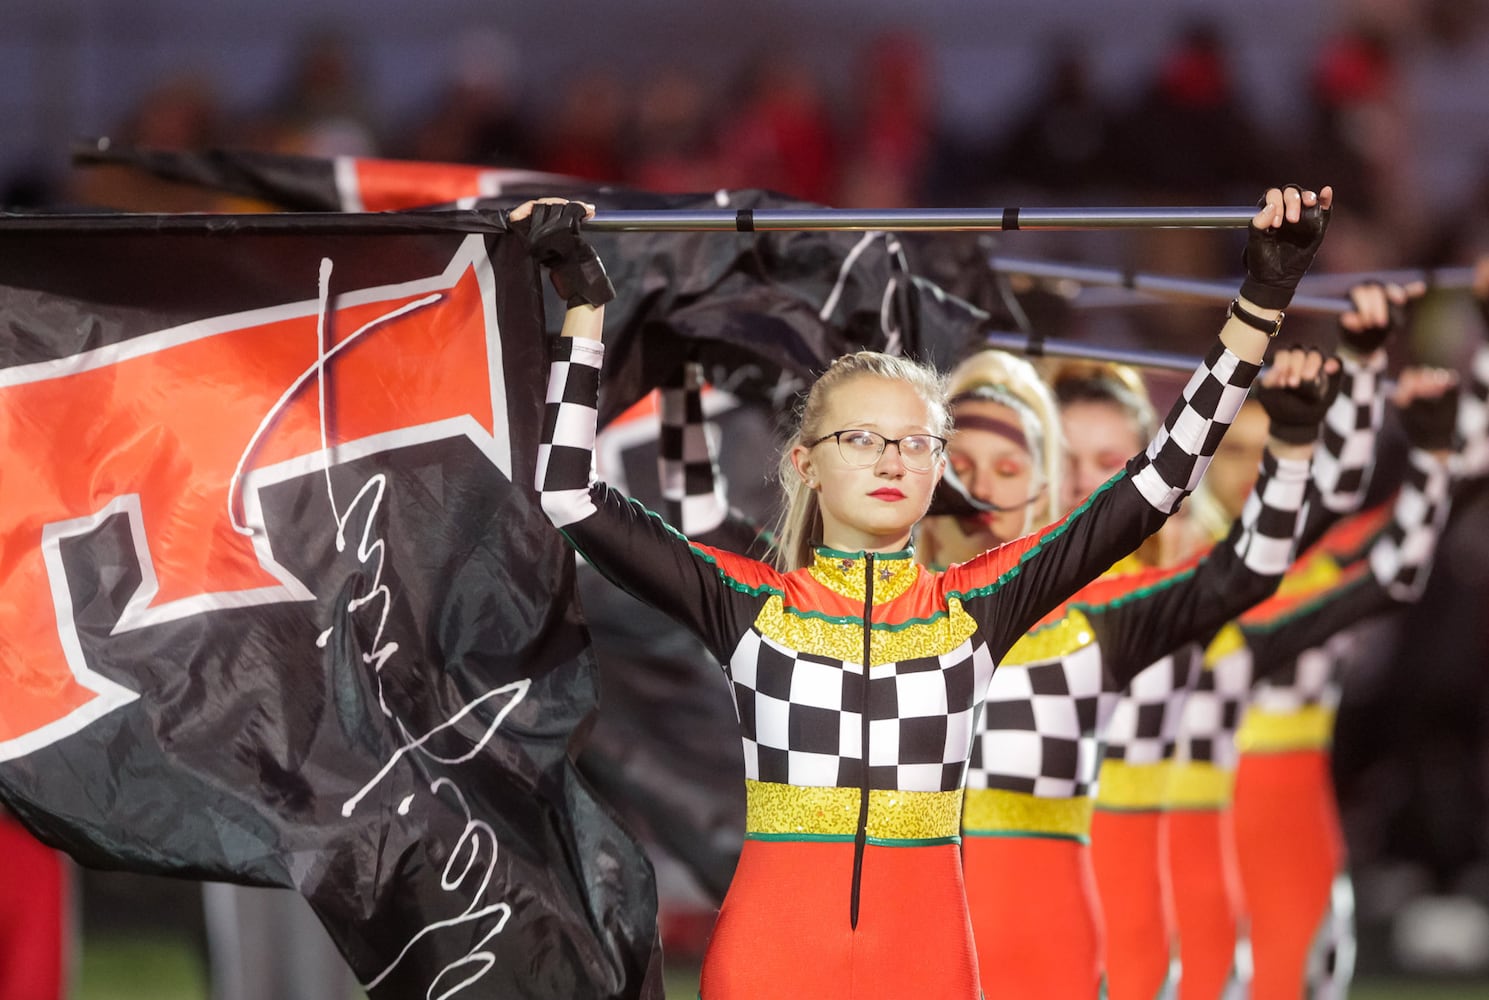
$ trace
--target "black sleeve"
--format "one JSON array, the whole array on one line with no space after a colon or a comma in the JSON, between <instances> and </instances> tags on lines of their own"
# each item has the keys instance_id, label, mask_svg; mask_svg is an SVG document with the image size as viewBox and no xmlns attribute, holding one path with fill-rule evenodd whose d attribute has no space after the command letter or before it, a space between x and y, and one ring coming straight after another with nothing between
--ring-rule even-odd
<instances>
[{"instance_id":1,"label":"black sleeve","mask_svg":"<svg viewBox=\"0 0 1489 1000\"><path fill-rule=\"evenodd\" d=\"M1118 688L1124 688L1147 666L1189 642L1207 642L1219 628L1255 604L1272 595L1293 559L1293 540L1309 481L1308 460L1279 460L1267 452L1255 487L1228 538L1188 567L1132 575L1125 592L1114 592L1087 613L1102 645L1104 666Z\"/></svg>"}]
</instances>

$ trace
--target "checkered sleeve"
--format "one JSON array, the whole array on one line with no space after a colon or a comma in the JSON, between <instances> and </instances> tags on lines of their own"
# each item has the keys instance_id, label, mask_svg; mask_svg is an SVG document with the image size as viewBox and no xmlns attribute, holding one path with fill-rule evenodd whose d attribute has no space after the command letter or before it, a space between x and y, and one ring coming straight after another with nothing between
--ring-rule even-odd
<instances>
[{"instance_id":1,"label":"checkered sleeve","mask_svg":"<svg viewBox=\"0 0 1489 1000\"><path fill-rule=\"evenodd\" d=\"M1255 487L1229 537L1190 565L1134 575L1132 590L1124 595L1114 595L1089 615L1102 643L1109 671L1115 682L1126 688L1146 667L1190 642L1207 642L1224 624L1273 594L1292 560L1294 537L1309 481L1309 461L1280 459L1266 452Z\"/></svg>"},{"instance_id":2,"label":"checkered sleeve","mask_svg":"<svg viewBox=\"0 0 1489 1000\"><path fill-rule=\"evenodd\" d=\"M728 514L725 486L703 412L703 378L701 366L695 362L686 362L678 370L675 381L661 386L660 425L658 471L665 516L687 536L696 537L720 527Z\"/></svg>"},{"instance_id":3,"label":"checkered sleeve","mask_svg":"<svg viewBox=\"0 0 1489 1000\"><path fill-rule=\"evenodd\" d=\"M601 574L639 599L671 615L701 638L721 661L726 658L766 594L778 586L779 575L765 565L691 542L653 513L595 479L593 463L602 344L588 340L560 336L554 343L545 414L536 466L536 485L544 512L565 537Z\"/></svg>"},{"instance_id":4,"label":"checkered sleeve","mask_svg":"<svg viewBox=\"0 0 1489 1000\"><path fill-rule=\"evenodd\" d=\"M562 336L553 345L544 417L536 466L536 483L544 512L560 530L592 516L596 510L590 490L595 483L593 459L598 419L598 398L600 370L604 354L601 342Z\"/></svg>"},{"instance_id":5,"label":"checkered sleeve","mask_svg":"<svg viewBox=\"0 0 1489 1000\"><path fill-rule=\"evenodd\" d=\"M1427 452L1414 449L1409 455L1409 474L1389 506L1390 519L1382 521L1375 509L1350 516L1338 524L1330 534L1353 535L1364 533L1360 539L1338 546L1338 558L1312 552L1290 570L1281 595L1244 614L1238 623L1254 658L1256 679L1271 679L1305 653L1325 644L1330 638L1364 620L1419 598L1428 576L1437 540L1449 511L1450 478L1445 464Z\"/></svg>"},{"instance_id":6,"label":"checkered sleeve","mask_svg":"<svg viewBox=\"0 0 1489 1000\"><path fill-rule=\"evenodd\" d=\"M1315 457L1313 475L1319 498L1324 507L1337 514L1350 513L1362 507L1374 464L1377 437L1383 420L1384 398L1380 384L1386 365L1385 351L1377 351L1363 359L1347 354L1341 357L1342 379L1340 391L1325 416Z\"/></svg>"},{"instance_id":7,"label":"checkered sleeve","mask_svg":"<svg viewBox=\"0 0 1489 1000\"><path fill-rule=\"evenodd\" d=\"M1371 570L1380 586L1397 602L1414 602L1419 598L1426 585L1436 547L1450 508L1450 478L1447 464L1426 451L1413 448L1409 454L1409 468L1396 499L1391 522L1370 549L1369 559Z\"/></svg>"},{"instance_id":8,"label":"checkered sleeve","mask_svg":"<svg viewBox=\"0 0 1489 1000\"><path fill-rule=\"evenodd\" d=\"M767 558L772 551L772 535L765 527L727 503L727 482L720 468L715 438L704 414L702 390L705 382L701 365L688 361L678 371L675 381L661 387L658 469L664 517L692 541L759 559Z\"/></svg>"},{"instance_id":9,"label":"checkered sleeve","mask_svg":"<svg viewBox=\"0 0 1489 1000\"><path fill-rule=\"evenodd\" d=\"M1223 435L1237 414L1259 369L1217 344L1194 374L1149 447L1128 466L1134 485L1149 504L1165 515L1173 513L1182 501L1198 484Z\"/></svg>"},{"instance_id":10,"label":"checkered sleeve","mask_svg":"<svg viewBox=\"0 0 1489 1000\"><path fill-rule=\"evenodd\" d=\"M1467 379L1460 389L1457 424L1460 446L1453 458L1452 471L1457 480L1474 480L1489 476L1489 344L1481 344L1476 350L1471 360Z\"/></svg>"}]
</instances>

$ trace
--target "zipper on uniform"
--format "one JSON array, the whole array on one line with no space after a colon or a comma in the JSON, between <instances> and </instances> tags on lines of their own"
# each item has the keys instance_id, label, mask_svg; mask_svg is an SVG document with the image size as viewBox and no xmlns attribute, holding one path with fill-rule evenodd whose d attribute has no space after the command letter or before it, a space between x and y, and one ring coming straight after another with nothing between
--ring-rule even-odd
<instances>
[{"instance_id":1,"label":"zipper on uniform","mask_svg":"<svg viewBox=\"0 0 1489 1000\"><path fill-rule=\"evenodd\" d=\"M863 614L863 666L860 710L861 728L861 756L860 809L856 833L850 907L850 927L856 930L859 914L862 870L866 845L866 834L870 801L869 784L869 677L871 658L871 629L873 604L874 554L865 552L865 598Z\"/></svg>"}]
</instances>

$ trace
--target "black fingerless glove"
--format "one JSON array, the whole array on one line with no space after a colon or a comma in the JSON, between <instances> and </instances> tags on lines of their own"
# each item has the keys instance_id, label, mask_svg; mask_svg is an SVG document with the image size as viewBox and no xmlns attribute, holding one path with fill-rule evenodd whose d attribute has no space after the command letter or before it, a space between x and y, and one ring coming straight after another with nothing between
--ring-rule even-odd
<instances>
[{"instance_id":1,"label":"black fingerless glove","mask_svg":"<svg viewBox=\"0 0 1489 1000\"><path fill-rule=\"evenodd\" d=\"M1264 308L1283 309L1290 303L1298 283L1310 266L1323 239L1331 213L1316 204L1312 206L1303 206L1299 221L1295 223L1284 220L1279 228L1260 229L1250 225L1247 245L1243 253L1243 263L1247 271L1240 293L1246 299ZM1299 185L1286 185L1287 188L1299 189Z\"/></svg>"},{"instance_id":2,"label":"black fingerless glove","mask_svg":"<svg viewBox=\"0 0 1489 1000\"><path fill-rule=\"evenodd\" d=\"M1295 386L1269 386L1258 383L1255 390L1255 397L1270 418L1270 435L1277 440L1290 444L1310 444L1317 440L1320 424L1338 393L1342 382L1342 371L1326 372L1322 367L1315 378Z\"/></svg>"},{"instance_id":3,"label":"black fingerless glove","mask_svg":"<svg viewBox=\"0 0 1489 1000\"><path fill-rule=\"evenodd\" d=\"M1352 331L1340 324L1339 329L1340 343L1362 357L1368 356L1380 348L1392 334L1405 328L1406 320L1406 308L1388 300L1388 313L1385 326L1368 326L1358 331ZM1370 284L1381 287L1378 281Z\"/></svg>"},{"instance_id":4,"label":"black fingerless glove","mask_svg":"<svg viewBox=\"0 0 1489 1000\"><path fill-rule=\"evenodd\" d=\"M527 226L526 233L530 255L549 271L550 279L559 296L571 308L581 305L601 306L615 298L615 291L596 252L580 235L580 224L585 216L585 206L575 202L559 204L541 202L534 205ZM521 232L521 223L516 223L513 228Z\"/></svg>"},{"instance_id":5,"label":"black fingerless glove","mask_svg":"<svg viewBox=\"0 0 1489 1000\"><path fill-rule=\"evenodd\" d=\"M1455 385L1439 396L1414 398L1400 413L1401 422L1411 446L1427 451L1442 451L1452 449L1454 445L1459 388Z\"/></svg>"}]
</instances>

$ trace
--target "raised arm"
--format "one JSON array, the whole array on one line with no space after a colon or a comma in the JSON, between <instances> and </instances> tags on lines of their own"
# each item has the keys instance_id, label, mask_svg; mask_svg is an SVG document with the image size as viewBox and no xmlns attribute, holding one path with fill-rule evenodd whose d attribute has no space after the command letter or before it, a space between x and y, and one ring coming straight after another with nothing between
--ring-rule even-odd
<instances>
[{"instance_id":1,"label":"raised arm","mask_svg":"<svg viewBox=\"0 0 1489 1000\"><path fill-rule=\"evenodd\" d=\"M578 226L588 206L554 199L521 205L511 213L517 223L531 217L530 238L534 257L549 267L553 283L569 305L550 368L547 404L536 470L536 484L544 512L569 541L603 575L646 603L667 612L699 636L722 661L729 654L752 595L768 592L777 577L767 566L695 545L645 508L597 481L592 472L603 345L600 340L608 279L593 252L578 235Z\"/></svg>"},{"instance_id":2,"label":"raised arm","mask_svg":"<svg viewBox=\"0 0 1489 1000\"><path fill-rule=\"evenodd\" d=\"M1409 286L1368 282L1350 288L1351 309L1340 316L1338 356L1342 367L1342 389L1325 419L1313 466L1314 492L1299 539L1300 550L1307 550L1338 518L1361 509L1374 465L1385 400L1380 384L1387 365L1386 345L1392 336L1406 327L1408 306L1426 290L1420 282Z\"/></svg>"},{"instance_id":3,"label":"raised arm","mask_svg":"<svg viewBox=\"0 0 1489 1000\"><path fill-rule=\"evenodd\" d=\"M1337 632L1400 604L1417 601L1426 582L1450 503L1449 449L1456 415L1456 380L1452 373L1408 368L1398 382L1394 402L1399 406L1411 445L1406 478L1391 504L1390 515L1354 562L1341 565L1314 554L1306 557L1289 572L1290 592L1260 606L1241 618L1241 629L1252 652L1258 680L1305 652L1322 644ZM1333 531L1349 533L1355 519L1374 521L1371 511L1342 520Z\"/></svg>"},{"instance_id":4,"label":"raised arm","mask_svg":"<svg viewBox=\"0 0 1489 1000\"><path fill-rule=\"evenodd\" d=\"M1332 192L1327 187L1319 194L1293 187L1270 190L1252 223L1246 253L1247 276L1220 332L1219 341L1190 381L1150 445L1066 518L1038 533L1000 547L946 572L946 591L962 599L981 624L991 647L998 656L1048 611L1132 551L1168 517L1197 484L1224 433L1240 408L1273 336L1280 327L1282 310L1323 239Z\"/></svg>"},{"instance_id":5,"label":"raised arm","mask_svg":"<svg viewBox=\"0 0 1489 1000\"><path fill-rule=\"evenodd\" d=\"M721 471L713 438L709 435L703 408L703 372L700 364L688 360L661 386L658 472L666 519L694 542L762 559L770 553L770 534L758 524L728 504L727 485Z\"/></svg>"},{"instance_id":6,"label":"raised arm","mask_svg":"<svg viewBox=\"0 0 1489 1000\"><path fill-rule=\"evenodd\" d=\"M1192 641L1207 642L1222 625L1272 594L1294 557L1294 541L1309 485L1309 462L1322 419L1338 386L1337 365L1314 350L1295 349L1279 352L1254 391L1270 418L1271 431L1258 479L1226 541L1216 545L1191 565L1175 570L1136 574L1122 593L1087 612L1101 641L1108 672L1118 687L1126 687L1137 674L1159 658Z\"/></svg>"}]
</instances>

